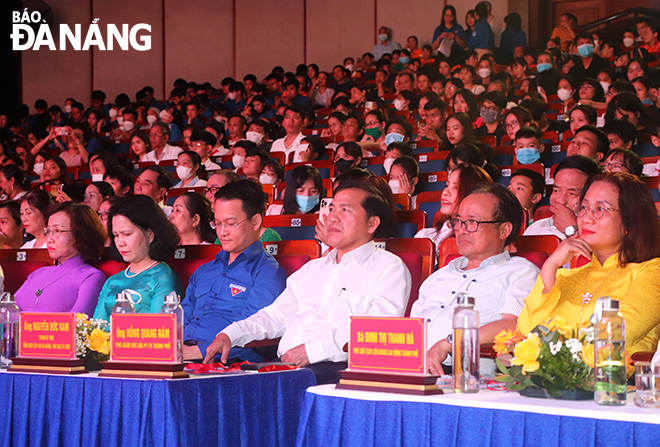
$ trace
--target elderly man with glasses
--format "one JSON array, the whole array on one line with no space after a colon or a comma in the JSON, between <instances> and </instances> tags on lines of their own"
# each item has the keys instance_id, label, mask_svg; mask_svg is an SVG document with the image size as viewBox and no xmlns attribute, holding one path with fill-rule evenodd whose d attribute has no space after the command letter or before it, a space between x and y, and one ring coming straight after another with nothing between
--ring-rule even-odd
<instances>
[{"instance_id":1,"label":"elderly man with glasses","mask_svg":"<svg viewBox=\"0 0 660 447\"><path fill-rule=\"evenodd\" d=\"M154 162L157 164L164 160L176 160L182 151L181 148L167 144L170 136L170 127L166 124L156 122L150 130L149 138L153 150L145 155L142 161L149 161Z\"/></svg>"}]
</instances>

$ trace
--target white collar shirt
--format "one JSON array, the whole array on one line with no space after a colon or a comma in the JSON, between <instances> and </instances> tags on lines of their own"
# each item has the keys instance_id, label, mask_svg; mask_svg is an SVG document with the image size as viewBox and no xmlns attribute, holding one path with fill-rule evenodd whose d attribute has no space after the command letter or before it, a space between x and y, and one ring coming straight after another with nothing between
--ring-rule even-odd
<instances>
[{"instance_id":1,"label":"white collar shirt","mask_svg":"<svg viewBox=\"0 0 660 447\"><path fill-rule=\"evenodd\" d=\"M153 150L146 154L145 155L142 161L147 161L154 162L158 165L161 161L168 160L173 160L178 158L178 156L183 150L177 146L173 146L166 144L160 157L157 157L156 150Z\"/></svg>"},{"instance_id":2,"label":"white collar shirt","mask_svg":"<svg viewBox=\"0 0 660 447\"><path fill-rule=\"evenodd\" d=\"M290 146L287 147L285 141L286 137L278 139L274 141L271 147L270 152L281 152L285 153L285 164L289 163L289 154L299 152L308 147L308 143L301 143L304 136L301 132L295 139Z\"/></svg>"},{"instance_id":3,"label":"white collar shirt","mask_svg":"<svg viewBox=\"0 0 660 447\"><path fill-rule=\"evenodd\" d=\"M540 235L554 235L562 239L566 239L566 235L555 227L554 222L552 217L547 217L549 218L540 219L536 221L527 228L524 233L525 236Z\"/></svg>"}]
</instances>

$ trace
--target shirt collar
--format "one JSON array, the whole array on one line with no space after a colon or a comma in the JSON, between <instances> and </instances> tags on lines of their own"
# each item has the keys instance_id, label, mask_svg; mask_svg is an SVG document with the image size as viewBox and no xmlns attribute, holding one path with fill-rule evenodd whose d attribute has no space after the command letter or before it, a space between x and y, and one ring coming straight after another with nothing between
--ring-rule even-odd
<instances>
[{"instance_id":1,"label":"shirt collar","mask_svg":"<svg viewBox=\"0 0 660 447\"><path fill-rule=\"evenodd\" d=\"M241 253L237 256L234 262L238 260L242 260L244 257L246 261L254 259L264 251L263 244L260 238ZM228 264L229 252L222 250L217 254L216 259L226 265Z\"/></svg>"},{"instance_id":2,"label":"shirt collar","mask_svg":"<svg viewBox=\"0 0 660 447\"><path fill-rule=\"evenodd\" d=\"M601 267L600 263L596 257L595 254L592 254L592 258L591 263L596 266L598 266L601 268L607 268L617 266L619 265L618 257L618 253L616 253L607 258L607 259L603 265Z\"/></svg>"},{"instance_id":3,"label":"shirt collar","mask_svg":"<svg viewBox=\"0 0 660 447\"><path fill-rule=\"evenodd\" d=\"M477 269L485 268L491 265L499 266L503 265L510 260L510 254L505 249L502 253L492 256L483 261L482 262ZM450 262L450 264L454 270L459 271L463 271L468 265L468 258L462 256Z\"/></svg>"},{"instance_id":4,"label":"shirt collar","mask_svg":"<svg viewBox=\"0 0 660 447\"><path fill-rule=\"evenodd\" d=\"M344 262L345 258L348 256L352 257L359 265L365 260L376 250L376 246L372 240L353 250L345 254L344 254L340 263ZM337 249L333 249L329 254L329 257L336 265L337 261L337 256L338 254Z\"/></svg>"},{"instance_id":5,"label":"shirt collar","mask_svg":"<svg viewBox=\"0 0 660 447\"><path fill-rule=\"evenodd\" d=\"M75 268L79 266L86 264L83 260L81 255L79 255L68 259L59 265L64 266L68 268Z\"/></svg>"}]
</instances>

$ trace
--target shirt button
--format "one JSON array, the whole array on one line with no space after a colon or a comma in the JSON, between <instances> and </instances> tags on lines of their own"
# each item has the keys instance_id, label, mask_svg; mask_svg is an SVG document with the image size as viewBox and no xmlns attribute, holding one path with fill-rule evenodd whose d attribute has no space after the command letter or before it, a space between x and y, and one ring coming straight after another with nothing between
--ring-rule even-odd
<instances>
[{"instance_id":1,"label":"shirt button","mask_svg":"<svg viewBox=\"0 0 660 447\"><path fill-rule=\"evenodd\" d=\"M218 294L216 293L214 293L214 296L218 296Z\"/></svg>"},{"instance_id":2,"label":"shirt button","mask_svg":"<svg viewBox=\"0 0 660 447\"><path fill-rule=\"evenodd\" d=\"M223 273L223 276L226 276L226 273Z\"/></svg>"},{"instance_id":3,"label":"shirt button","mask_svg":"<svg viewBox=\"0 0 660 447\"><path fill-rule=\"evenodd\" d=\"M443 309L446 307L443 305L441 305L441 308Z\"/></svg>"},{"instance_id":4,"label":"shirt button","mask_svg":"<svg viewBox=\"0 0 660 447\"><path fill-rule=\"evenodd\" d=\"M457 292L453 291L450 293L454 294Z\"/></svg>"},{"instance_id":5,"label":"shirt button","mask_svg":"<svg viewBox=\"0 0 660 447\"><path fill-rule=\"evenodd\" d=\"M428 321L430 324L431 320L432 319L427 319L427 323Z\"/></svg>"},{"instance_id":6,"label":"shirt button","mask_svg":"<svg viewBox=\"0 0 660 447\"><path fill-rule=\"evenodd\" d=\"M467 277L464 273L463 278L467 278Z\"/></svg>"}]
</instances>

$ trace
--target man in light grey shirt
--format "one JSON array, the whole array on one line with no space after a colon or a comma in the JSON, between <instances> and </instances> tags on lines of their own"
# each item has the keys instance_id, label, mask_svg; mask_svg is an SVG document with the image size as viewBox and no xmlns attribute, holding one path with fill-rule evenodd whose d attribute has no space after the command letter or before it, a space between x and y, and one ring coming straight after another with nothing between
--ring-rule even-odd
<instances>
[{"instance_id":1,"label":"man in light grey shirt","mask_svg":"<svg viewBox=\"0 0 660 447\"><path fill-rule=\"evenodd\" d=\"M397 42L393 42L391 39L392 32L390 28L384 26L379 28L378 34L378 38L379 42L374 46L371 52L376 60L380 60L384 54L391 54L395 50L401 50L401 45Z\"/></svg>"}]
</instances>

